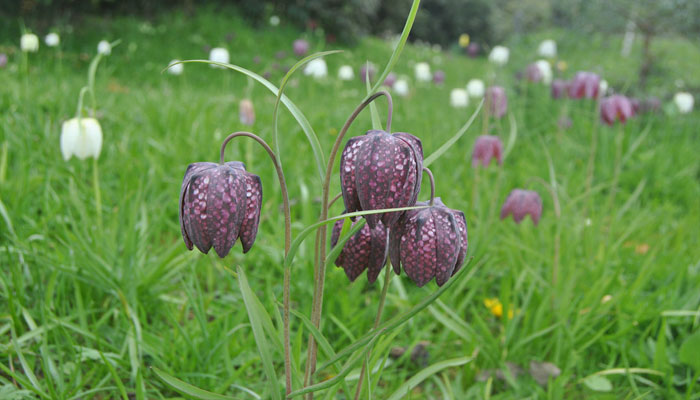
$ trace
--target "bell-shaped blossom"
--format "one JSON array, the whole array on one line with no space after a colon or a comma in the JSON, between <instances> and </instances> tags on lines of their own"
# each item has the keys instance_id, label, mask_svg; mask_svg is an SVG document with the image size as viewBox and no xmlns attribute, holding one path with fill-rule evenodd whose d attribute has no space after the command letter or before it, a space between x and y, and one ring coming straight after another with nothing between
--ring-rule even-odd
<instances>
[{"instance_id":1,"label":"bell-shaped blossom","mask_svg":"<svg viewBox=\"0 0 700 400\"><path fill-rule=\"evenodd\" d=\"M551 85L551 94L552 98L557 99L562 98L567 96L569 88L569 82L561 79L554 79Z\"/></svg>"},{"instance_id":2,"label":"bell-shaped blossom","mask_svg":"<svg viewBox=\"0 0 700 400\"><path fill-rule=\"evenodd\" d=\"M473 42L468 45L466 50L468 55L473 58L477 57L479 55L480 49L480 45L477 43Z\"/></svg>"},{"instance_id":3,"label":"bell-shaped blossom","mask_svg":"<svg viewBox=\"0 0 700 400\"><path fill-rule=\"evenodd\" d=\"M498 66L503 66L508 63L510 53L508 48L499 45L494 47L488 57L489 61L494 64Z\"/></svg>"},{"instance_id":4,"label":"bell-shaped blossom","mask_svg":"<svg viewBox=\"0 0 700 400\"><path fill-rule=\"evenodd\" d=\"M524 219L526 215L530 215L531 219L536 226L540 219L542 212L542 201L538 193L534 191L519 189L515 189L511 191L501 209L500 217L502 220L512 214L516 223L520 223Z\"/></svg>"},{"instance_id":5,"label":"bell-shaped blossom","mask_svg":"<svg viewBox=\"0 0 700 400\"><path fill-rule=\"evenodd\" d=\"M581 71L576 73L569 85L569 97L576 99L586 98L589 99L597 99L600 88L600 77L594 73Z\"/></svg>"},{"instance_id":6,"label":"bell-shaped blossom","mask_svg":"<svg viewBox=\"0 0 700 400\"><path fill-rule=\"evenodd\" d=\"M691 93L685 92L679 92L674 95L673 100L676 106L680 113L684 114L689 113L693 110L694 106L694 98Z\"/></svg>"},{"instance_id":7,"label":"bell-shaped blossom","mask_svg":"<svg viewBox=\"0 0 700 400\"><path fill-rule=\"evenodd\" d=\"M467 48L469 46L470 42L470 37L468 34L464 33L460 35L459 40L459 46L463 48Z\"/></svg>"},{"instance_id":8,"label":"bell-shaped blossom","mask_svg":"<svg viewBox=\"0 0 700 400\"><path fill-rule=\"evenodd\" d=\"M557 46L555 41L551 39L548 39L543 41L539 44L537 52L539 56L547 58L555 58L557 55Z\"/></svg>"},{"instance_id":9,"label":"bell-shaped blossom","mask_svg":"<svg viewBox=\"0 0 700 400\"><path fill-rule=\"evenodd\" d=\"M7 64L8 62L8 58L6 54L4 53L0 53L0 68L4 68Z\"/></svg>"},{"instance_id":10,"label":"bell-shaped blossom","mask_svg":"<svg viewBox=\"0 0 700 400\"><path fill-rule=\"evenodd\" d=\"M607 81L603 79L600 81L599 88L599 96L601 97L606 95L608 91L609 85Z\"/></svg>"},{"instance_id":11,"label":"bell-shaped blossom","mask_svg":"<svg viewBox=\"0 0 700 400\"><path fill-rule=\"evenodd\" d=\"M484 96L485 90L485 85L483 81L479 79L471 79L467 84L466 89L470 97L480 99Z\"/></svg>"},{"instance_id":12,"label":"bell-shaped blossom","mask_svg":"<svg viewBox=\"0 0 700 400\"><path fill-rule=\"evenodd\" d=\"M184 64L179 62L181 61L177 59L174 59L169 62L170 67L168 67L167 71L169 74L176 75L180 75L183 73L184 69Z\"/></svg>"},{"instance_id":13,"label":"bell-shaped blossom","mask_svg":"<svg viewBox=\"0 0 700 400\"><path fill-rule=\"evenodd\" d=\"M537 60L534 64L539 72L541 82L547 85L551 84L553 74L552 69L550 63L546 60Z\"/></svg>"},{"instance_id":14,"label":"bell-shaped blossom","mask_svg":"<svg viewBox=\"0 0 700 400\"><path fill-rule=\"evenodd\" d=\"M251 100L247 99L242 99L239 104L239 116L240 122L244 125L250 126L254 125L255 121L255 113L253 104Z\"/></svg>"},{"instance_id":15,"label":"bell-shaped blossom","mask_svg":"<svg viewBox=\"0 0 700 400\"><path fill-rule=\"evenodd\" d=\"M97 119L91 118L73 118L64 122L62 126L60 140L60 147L64 160L68 160L74 155L81 160L90 157L98 158L100 154L103 140L103 135L101 127Z\"/></svg>"},{"instance_id":16,"label":"bell-shaped blossom","mask_svg":"<svg viewBox=\"0 0 700 400\"><path fill-rule=\"evenodd\" d=\"M600 101L600 111L601 121L609 125L613 125L617 119L623 124L630 118L634 115L633 106L631 102L627 97L620 95L615 95L604 98Z\"/></svg>"},{"instance_id":17,"label":"bell-shaped blossom","mask_svg":"<svg viewBox=\"0 0 700 400\"><path fill-rule=\"evenodd\" d=\"M344 65L339 68L338 73L338 78L341 80L352 80L354 77L354 72L352 67L348 65Z\"/></svg>"},{"instance_id":18,"label":"bell-shaped blossom","mask_svg":"<svg viewBox=\"0 0 700 400\"><path fill-rule=\"evenodd\" d=\"M472 154L472 167L476 167L480 164L485 167L489 166L493 159L497 160L498 164L502 166L503 160L503 145L501 140L497 136L487 135L482 135L477 137Z\"/></svg>"},{"instance_id":19,"label":"bell-shaped blossom","mask_svg":"<svg viewBox=\"0 0 700 400\"><path fill-rule=\"evenodd\" d=\"M427 82L432 80L432 75L429 63L424 62L420 62L415 64L414 69L415 77L417 81Z\"/></svg>"},{"instance_id":20,"label":"bell-shaped blossom","mask_svg":"<svg viewBox=\"0 0 700 400\"><path fill-rule=\"evenodd\" d=\"M535 63L533 63L528 65L525 71L525 76L529 82L538 82L542 81L542 74L540 70ZM518 72L518 78L521 79L522 77L522 72Z\"/></svg>"},{"instance_id":21,"label":"bell-shaped blossom","mask_svg":"<svg viewBox=\"0 0 700 400\"><path fill-rule=\"evenodd\" d=\"M325 78L328 73L327 65L324 59L320 58L317 58L310 61L306 66L304 70L304 74L316 78Z\"/></svg>"},{"instance_id":22,"label":"bell-shaped blossom","mask_svg":"<svg viewBox=\"0 0 700 400\"><path fill-rule=\"evenodd\" d=\"M293 42L293 50L295 54L295 55L300 56L298 57L305 56L308 52L310 47L309 42L303 39L298 39Z\"/></svg>"},{"instance_id":23,"label":"bell-shaped blossom","mask_svg":"<svg viewBox=\"0 0 700 400\"><path fill-rule=\"evenodd\" d=\"M390 72L385 79L383 83L384 86L391 88L393 88L394 84L396 83L397 77L395 73L391 72Z\"/></svg>"},{"instance_id":24,"label":"bell-shaped blossom","mask_svg":"<svg viewBox=\"0 0 700 400\"><path fill-rule=\"evenodd\" d=\"M209 53L209 60L215 62L228 64L230 62L230 58L229 51L224 48L216 47L218 48L212 48ZM224 69L225 67L213 64L209 65L214 68Z\"/></svg>"},{"instance_id":25,"label":"bell-shaped blossom","mask_svg":"<svg viewBox=\"0 0 700 400\"><path fill-rule=\"evenodd\" d=\"M57 33L53 32L48 34L47 34L44 39L45 39L45 44L50 47L55 47L59 45L60 43L60 37Z\"/></svg>"},{"instance_id":26,"label":"bell-shaped blossom","mask_svg":"<svg viewBox=\"0 0 700 400\"><path fill-rule=\"evenodd\" d=\"M97 50L98 54L100 54L104 56L107 56L111 54L112 48L111 44L106 40L102 40L98 43Z\"/></svg>"},{"instance_id":27,"label":"bell-shaped blossom","mask_svg":"<svg viewBox=\"0 0 700 400\"><path fill-rule=\"evenodd\" d=\"M349 280L354 281L366 269L369 283L374 283L386 262L387 256L386 250L388 237L387 229L380 221L373 229L366 224L348 240L339 255L335 261L335 266L343 268ZM343 224L342 220L335 223L332 233L331 240L331 245L335 247L339 239ZM361 222L358 218L352 225L354 225Z\"/></svg>"},{"instance_id":28,"label":"bell-shaped blossom","mask_svg":"<svg viewBox=\"0 0 700 400\"><path fill-rule=\"evenodd\" d=\"M467 107L469 103L469 98L468 94L466 90L461 88L456 88L451 90L450 95L450 104L452 107L459 108Z\"/></svg>"},{"instance_id":29,"label":"bell-shaped blossom","mask_svg":"<svg viewBox=\"0 0 700 400\"><path fill-rule=\"evenodd\" d=\"M280 18L276 15L272 15L269 19L269 24L274 27L278 26L280 23Z\"/></svg>"},{"instance_id":30,"label":"bell-shaped blossom","mask_svg":"<svg viewBox=\"0 0 700 400\"><path fill-rule=\"evenodd\" d=\"M486 106L489 107L489 113L497 118L500 118L504 116L507 110L507 98L506 93L504 88L500 86L492 86L487 89L485 94Z\"/></svg>"},{"instance_id":31,"label":"bell-shaped blossom","mask_svg":"<svg viewBox=\"0 0 700 400\"><path fill-rule=\"evenodd\" d=\"M372 63L366 62L360 68L359 73L359 77L362 82L365 83L368 77L369 77L370 82L374 80L377 70L376 66Z\"/></svg>"},{"instance_id":32,"label":"bell-shaped blossom","mask_svg":"<svg viewBox=\"0 0 700 400\"><path fill-rule=\"evenodd\" d=\"M389 248L390 256L394 271L399 275L402 268L409 277L419 287L424 285L432 279L436 278L436 283L441 286L460 269L466 256L468 245L468 237L466 220L462 212L448 208L436 197L434 205L424 208L405 212L394 226L390 229ZM427 206L427 203L421 202L416 204Z\"/></svg>"},{"instance_id":33,"label":"bell-shaped blossom","mask_svg":"<svg viewBox=\"0 0 700 400\"><path fill-rule=\"evenodd\" d=\"M402 97L405 97L409 95L410 91L408 81L405 79L401 78L396 80L392 88L394 92L398 95Z\"/></svg>"},{"instance_id":34,"label":"bell-shaped blossom","mask_svg":"<svg viewBox=\"0 0 700 400\"><path fill-rule=\"evenodd\" d=\"M440 70L437 70L433 75L433 82L438 85L440 85L444 83L445 79L445 75L444 71Z\"/></svg>"},{"instance_id":35,"label":"bell-shaped blossom","mask_svg":"<svg viewBox=\"0 0 700 400\"><path fill-rule=\"evenodd\" d=\"M26 52L37 52L39 48L39 39L35 34L31 33L26 33L21 36L20 41L20 47L21 51Z\"/></svg>"},{"instance_id":36,"label":"bell-shaped blossom","mask_svg":"<svg viewBox=\"0 0 700 400\"><path fill-rule=\"evenodd\" d=\"M392 134L379 130L370 130L364 135L351 138L347 143L342 153L340 163L340 180L345 209L349 212L405 207L414 205L420 190L423 160L422 143L417 137L407 133L396 133ZM388 228L399 218L399 212L366 215L365 218L370 227L375 228L380 220Z\"/></svg>"},{"instance_id":37,"label":"bell-shaped blossom","mask_svg":"<svg viewBox=\"0 0 700 400\"><path fill-rule=\"evenodd\" d=\"M262 185L259 177L246 171L244 164L240 162L228 162L224 164L205 162L199 162L188 165L181 188L179 206L179 218L183 238L188 249L192 251L193 245L206 255L213 246L218 256L224 258L240 236L244 254L248 252L254 243L257 233L262 202Z\"/></svg>"}]
</instances>

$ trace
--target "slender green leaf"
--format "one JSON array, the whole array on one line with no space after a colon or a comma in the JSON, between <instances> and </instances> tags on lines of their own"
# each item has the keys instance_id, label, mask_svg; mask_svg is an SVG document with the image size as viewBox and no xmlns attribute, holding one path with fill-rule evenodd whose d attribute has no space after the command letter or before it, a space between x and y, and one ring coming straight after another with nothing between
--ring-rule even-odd
<instances>
[{"instance_id":1,"label":"slender green leaf","mask_svg":"<svg viewBox=\"0 0 700 400\"><path fill-rule=\"evenodd\" d=\"M113 365L107 359L102 352L98 351L99 355L103 362L107 367L115 382L119 390L121 396L123 400L129 400L125 387L123 383L119 377Z\"/></svg>"},{"instance_id":2,"label":"slender green leaf","mask_svg":"<svg viewBox=\"0 0 700 400\"><path fill-rule=\"evenodd\" d=\"M376 104L374 101L369 104L372 124L372 128L375 130L381 130L382 128L381 123ZM370 77L370 66L369 61L367 61L365 71L365 82L366 86L367 96L371 96Z\"/></svg>"},{"instance_id":3,"label":"slender green leaf","mask_svg":"<svg viewBox=\"0 0 700 400\"><path fill-rule=\"evenodd\" d=\"M184 395L203 400L234 400L234 398L204 390L178 379L155 367L151 368L161 380L173 389Z\"/></svg>"},{"instance_id":4,"label":"slender green leaf","mask_svg":"<svg viewBox=\"0 0 700 400\"><path fill-rule=\"evenodd\" d=\"M459 140L470 127L481 109L483 105L484 101L482 100L477 107L477 108L467 122L448 140L439 148L428 157L424 159L423 165L426 167L443 155L451 146Z\"/></svg>"},{"instance_id":5,"label":"slender green leaf","mask_svg":"<svg viewBox=\"0 0 700 400\"><path fill-rule=\"evenodd\" d=\"M473 360L475 358L470 356L468 357L463 357L446 360L439 362L427 367L413 376L401 385L387 400L397 400L405 398L410 393L411 389L415 387L423 381L431 376L432 376L444 369L451 367L455 367L463 365Z\"/></svg>"},{"instance_id":6,"label":"slender green leaf","mask_svg":"<svg viewBox=\"0 0 700 400\"><path fill-rule=\"evenodd\" d=\"M584 379L583 382L587 387L594 391L601 392L610 392L613 388L612 384L610 380L603 376L593 375Z\"/></svg>"},{"instance_id":7,"label":"slender green leaf","mask_svg":"<svg viewBox=\"0 0 700 400\"><path fill-rule=\"evenodd\" d=\"M504 161L514 147L517 139L517 123L515 118L513 114L509 112L508 118L509 116L509 122L510 128L508 142L507 142L505 150L503 154Z\"/></svg>"}]
</instances>

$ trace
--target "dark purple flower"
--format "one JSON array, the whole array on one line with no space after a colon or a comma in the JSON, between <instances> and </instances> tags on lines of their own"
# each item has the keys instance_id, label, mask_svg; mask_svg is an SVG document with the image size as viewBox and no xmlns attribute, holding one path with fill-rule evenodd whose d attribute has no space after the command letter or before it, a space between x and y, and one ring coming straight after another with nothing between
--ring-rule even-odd
<instances>
[{"instance_id":1,"label":"dark purple flower","mask_svg":"<svg viewBox=\"0 0 700 400\"><path fill-rule=\"evenodd\" d=\"M434 72L433 77L433 81L434 83L439 85L444 83L445 78L445 74L444 71L440 70L438 70Z\"/></svg>"},{"instance_id":2,"label":"dark purple flower","mask_svg":"<svg viewBox=\"0 0 700 400\"><path fill-rule=\"evenodd\" d=\"M308 53L310 46L308 42L306 40L302 39L298 39L293 42L293 50L295 54L296 55L300 57L304 56Z\"/></svg>"},{"instance_id":3,"label":"dark purple flower","mask_svg":"<svg viewBox=\"0 0 700 400\"><path fill-rule=\"evenodd\" d=\"M597 74L589 72L580 71L576 73L568 88L569 97L576 99L586 98L591 99L597 98L598 96L600 84L600 78Z\"/></svg>"},{"instance_id":4,"label":"dark purple flower","mask_svg":"<svg viewBox=\"0 0 700 400\"><path fill-rule=\"evenodd\" d=\"M376 68L373 64L369 63L364 63L361 67L360 69L359 76L362 82L365 83L367 78L368 75L370 80L370 81L374 80L376 73Z\"/></svg>"},{"instance_id":5,"label":"dark purple flower","mask_svg":"<svg viewBox=\"0 0 700 400\"><path fill-rule=\"evenodd\" d=\"M374 283L386 262L387 255L386 251L387 239L387 230L380 221L375 228L371 228L366 224L355 234L347 241L340 254L336 260L335 265L343 268L348 278L353 282L366 268L368 271L367 275L369 283ZM335 223L332 233L331 240L332 247L337 244L342 229L343 221L341 220ZM360 220L353 222L353 226L361 221Z\"/></svg>"},{"instance_id":6,"label":"dark purple flower","mask_svg":"<svg viewBox=\"0 0 700 400\"><path fill-rule=\"evenodd\" d=\"M483 135L478 137L477 136L472 155L472 167L476 167L480 164L486 167L491 163L492 159L496 159L499 165L502 165L502 160L503 148L502 141L497 136L487 135Z\"/></svg>"},{"instance_id":7,"label":"dark purple flower","mask_svg":"<svg viewBox=\"0 0 700 400\"><path fill-rule=\"evenodd\" d=\"M530 82L539 82L544 78L540 69L535 63L532 63L527 66L525 75Z\"/></svg>"},{"instance_id":8,"label":"dark purple flower","mask_svg":"<svg viewBox=\"0 0 700 400\"><path fill-rule=\"evenodd\" d=\"M554 79L551 85L551 94L552 98L557 99L562 98L566 96L569 89L569 82L561 79Z\"/></svg>"},{"instance_id":9,"label":"dark purple flower","mask_svg":"<svg viewBox=\"0 0 700 400\"><path fill-rule=\"evenodd\" d=\"M447 208L437 197L433 206L421 209L408 211L404 213L390 231L389 246L390 256L395 273L400 275L401 267L419 288L435 277L437 285L441 286L460 269L466 256L468 244L468 238L466 221L463 212ZM428 203L421 202L416 205L428 205Z\"/></svg>"},{"instance_id":10,"label":"dark purple flower","mask_svg":"<svg viewBox=\"0 0 700 400\"><path fill-rule=\"evenodd\" d=\"M351 138L347 143L341 156L340 165L340 176L343 199L347 212L405 207L414 205L420 191L423 157L421 140L409 133L396 133L392 134L379 130L370 130L364 135ZM393 213L365 215L369 227L375 228L380 220L387 227L391 227L401 214L393 211Z\"/></svg>"},{"instance_id":11,"label":"dark purple flower","mask_svg":"<svg viewBox=\"0 0 700 400\"><path fill-rule=\"evenodd\" d=\"M466 50L468 55L473 58L474 58L478 55L480 51L480 47L478 43L474 42L473 42L468 45L468 46Z\"/></svg>"},{"instance_id":12,"label":"dark purple flower","mask_svg":"<svg viewBox=\"0 0 700 400\"><path fill-rule=\"evenodd\" d=\"M6 54L4 53L0 53L0 68L4 68L7 64L8 62L8 58Z\"/></svg>"},{"instance_id":13,"label":"dark purple flower","mask_svg":"<svg viewBox=\"0 0 700 400\"><path fill-rule=\"evenodd\" d=\"M395 73L391 72L390 72L385 79L383 83L386 86L390 88L393 88L394 84L395 83L397 78Z\"/></svg>"},{"instance_id":14,"label":"dark purple flower","mask_svg":"<svg viewBox=\"0 0 700 400\"><path fill-rule=\"evenodd\" d=\"M542 213L542 201L538 193L534 191L519 189L515 189L511 191L502 207L500 217L501 219L505 219L508 215L512 214L516 223L520 223L524 218L525 216L529 214L534 224L537 225Z\"/></svg>"},{"instance_id":15,"label":"dark purple flower","mask_svg":"<svg viewBox=\"0 0 700 400\"><path fill-rule=\"evenodd\" d=\"M284 59L286 56L286 52L281 50L277 52L276 51L275 57L278 59Z\"/></svg>"},{"instance_id":16,"label":"dark purple flower","mask_svg":"<svg viewBox=\"0 0 700 400\"><path fill-rule=\"evenodd\" d=\"M602 99L600 103L600 109L601 121L612 126L617 119L624 124L628 119L634 115L632 104L628 98L622 95L614 95Z\"/></svg>"},{"instance_id":17,"label":"dark purple flower","mask_svg":"<svg viewBox=\"0 0 700 400\"><path fill-rule=\"evenodd\" d=\"M507 98L506 93L504 88L500 86L492 86L487 89L485 94L486 104L489 108L489 113L497 118L504 116L507 110Z\"/></svg>"},{"instance_id":18,"label":"dark purple flower","mask_svg":"<svg viewBox=\"0 0 700 400\"><path fill-rule=\"evenodd\" d=\"M262 185L259 177L246 171L243 162L228 162L224 164L205 162L199 162L188 165L180 192L179 212L182 235L188 249L192 250L194 245L203 253L208 253L212 245L219 257L225 257L240 236L244 254L249 251L256 238L262 201Z\"/></svg>"}]
</instances>

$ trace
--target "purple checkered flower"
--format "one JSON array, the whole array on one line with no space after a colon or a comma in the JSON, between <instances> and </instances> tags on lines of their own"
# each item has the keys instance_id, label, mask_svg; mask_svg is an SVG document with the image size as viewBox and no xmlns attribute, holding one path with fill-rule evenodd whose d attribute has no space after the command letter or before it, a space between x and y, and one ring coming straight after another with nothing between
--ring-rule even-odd
<instances>
[{"instance_id":1,"label":"purple checkered flower","mask_svg":"<svg viewBox=\"0 0 700 400\"><path fill-rule=\"evenodd\" d=\"M401 267L415 284L420 287L424 285L434 277L438 286L442 285L461 268L467 253L468 243L467 225L464 214L460 211L447 208L440 199L436 197L434 205L421 209L407 211L402 215L397 223L390 229L389 247L390 257L395 273L400 275ZM428 205L428 203L420 202L415 205Z\"/></svg>"},{"instance_id":2,"label":"purple checkered flower","mask_svg":"<svg viewBox=\"0 0 700 400\"><path fill-rule=\"evenodd\" d=\"M387 255L386 251L387 237L387 230L380 221L375 228L371 228L366 224L348 240L336 260L335 265L343 268L350 281L354 281L366 268L369 283L374 283L386 262ZM343 224L342 220L335 223L332 233L331 240L332 247L336 245L340 236ZM359 220L353 222L353 226L361 221Z\"/></svg>"},{"instance_id":3,"label":"purple checkered flower","mask_svg":"<svg viewBox=\"0 0 700 400\"><path fill-rule=\"evenodd\" d=\"M487 89L485 94L486 104L489 108L489 113L497 118L500 118L504 116L507 110L507 98L506 93L504 88L500 86L492 86Z\"/></svg>"},{"instance_id":4,"label":"purple checkered flower","mask_svg":"<svg viewBox=\"0 0 700 400\"><path fill-rule=\"evenodd\" d=\"M306 55L308 52L310 47L309 42L303 39L298 39L293 42L293 50L295 54L296 55L300 57Z\"/></svg>"},{"instance_id":5,"label":"purple checkered flower","mask_svg":"<svg viewBox=\"0 0 700 400\"><path fill-rule=\"evenodd\" d=\"M561 79L555 79L551 85L551 94L552 98L557 99L562 98L567 96L569 86L569 82Z\"/></svg>"},{"instance_id":6,"label":"purple checkered flower","mask_svg":"<svg viewBox=\"0 0 700 400\"><path fill-rule=\"evenodd\" d=\"M438 70L434 72L433 77L433 82L438 85L440 85L444 83L445 79L445 72L441 70Z\"/></svg>"},{"instance_id":7,"label":"purple checkered flower","mask_svg":"<svg viewBox=\"0 0 700 400\"><path fill-rule=\"evenodd\" d=\"M262 185L259 177L246 171L243 162L228 162L224 164L205 162L199 162L188 165L180 192L179 216L182 235L188 249L192 250L194 245L203 253L208 253L212 246L221 259L226 256L236 241L240 237L244 253L248 252L254 243L257 233L262 201Z\"/></svg>"},{"instance_id":8,"label":"purple checkered flower","mask_svg":"<svg viewBox=\"0 0 700 400\"><path fill-rule=\"evenodd\" d=\"M634 115L633 105L628 98L622 95L614 95L602 99L600 103L600 109L601 121L611 126L618 120L623 124Z\"/></svg>"},{"instance_id":9,"label":"purple checkered flower","mask_svg":"<svg viewBox=\"0 0 700 400\"><path fill-rule=\"evenodd\" d=\"M511 214L516 223L520 223L524 219L526 215L530 215L531 219L536 226L540 219L542 212L542 201L538 193L534 191L519 189L513 189L502 206L500 217L502 220Z\"/></svg>"},{"instance_id":10,"label":"purple checkered flower","mask_svg":"<svg viewBox=\"0 0 700 400\"><path fill-rule=\"evenodd\" d=\"M503 145L501 140L497 136L487 135L484 135L477 137L472 154L472 167L476 167L480 164L486 168L491 163L492 159L496 159L499 165L502 165Z\"/></svg>"},{"instance_id":11,"label":"purple checkered flower","mask_svg":"<svg viewBox=\"0 0 700 400\"><path fill-rule=\"evenodd\" d=\"M576 73L568 88L569 97L576 99L586 98L591 99L597 98L600 88L600 78L597 74L589 72L580 71Z\"/></svg>"},{"instance_id":12,"label":"purple checkered flower","mask_svg":"<svg viewBox=\"0 0 700 400\"><path fill-rule=\"evenodd\" d=\"M343 198L347 212L405 207L414 205L420 191L423 157L421 140L409 133L396 133L392 134L379 130L370 130L364 135L351 138L347 143L341 156L340 165L340 177ZM380 220L387 227L391 227L399 217L399 212L365 215L369 227L375 228Z\"/></svg>"}]
</instances>

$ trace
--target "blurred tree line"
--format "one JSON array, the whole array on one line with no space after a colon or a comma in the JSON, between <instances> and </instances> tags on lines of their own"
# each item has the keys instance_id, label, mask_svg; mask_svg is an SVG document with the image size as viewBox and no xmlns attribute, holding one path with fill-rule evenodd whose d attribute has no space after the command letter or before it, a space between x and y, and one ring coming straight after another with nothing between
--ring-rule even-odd
<instances>
[{"instance_id":1,"label":"blurred tree line","mask_svg":"<svg viewBox=\"0 0 700 400\"><path fill-rule=\"evenodd\" d=\"M700 0L422 0L420 9L410 39L445 45L454 44L461 33L468 33L474 41L488 44L497 43L512 35L517 35L553 26L585 32L623 33L632 26L649 42L656 36L668 33L678 33L697 36L700 31ZM348 43L365 34L393 34L401 31L413 0L145 0L1 0L0 5L0 17L19 17L32 20L49 20L53 18L69 18L86 14L139 14L150 18L167 9L178 8L188 13L195 13L198 7L223 7L234 5L255 24L266 24L271 14L302 27L321 27L332 38ZM649 53L646 62L651 63L652 57Z\"/></svg>"}]
</instances>

